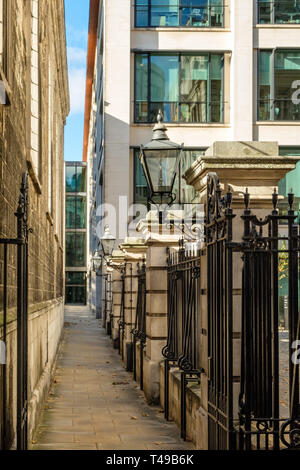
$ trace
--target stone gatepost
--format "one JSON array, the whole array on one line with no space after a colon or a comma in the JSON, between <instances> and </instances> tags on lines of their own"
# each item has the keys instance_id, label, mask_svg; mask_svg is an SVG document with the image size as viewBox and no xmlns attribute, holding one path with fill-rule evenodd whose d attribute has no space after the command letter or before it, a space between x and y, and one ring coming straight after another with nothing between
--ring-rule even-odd
<instances>
[{"instance_id":1,"label":"stone gatepost","mask_svg":"<svg viewBox=\"0 0 300 470\"><path fill-rule=\"evenodd\" d=\"M124 364L127 370L132 371L133 363L132 365L133 357L133 337L131 332L135 325L136 308L137 302L138 282L137 275L138 265L142 263L146 256L146 247L144 243L144 239L133 237L128 238L119 246L124 255L125 269L125 304L124 321L122 339L121 351Z\"/></svg>"},{"instance_id":2,"label":"stone gatepost","mask_svg":"<svg viewBox=\"0 0 300 470\"><path fill-rule=\"evenodd\" d=\"M111 277L112 283L112 310L111 331L111 335L114 349L119 349L119 324L121 307L122 293L122 271L121 269L124 262L124 255L120 250L115 250L110 260L110 267L113 268Z\"/></svg>"},{"instance_id":3,"label":"stone gatepost","mask_svg":"<svg viewBox=\"0 0 300 470\"><path fill-rule=\"evenodd\" d=\"M199 195L199 202L206 204L206 179L208 172L214 172L218 175L222 191L226 193L230 185L233 195L233 201L232 205L233 211L236 216L233 220L233 241L238 242L242 241L244 225L241 216L244 210L244 194L247 187L250 194L250 208L257 216L263 218L272 211L272 193L286 173L294 169L299 157L284 157L278 155L278 144L274 142L215 142L207 151L205 155L200 157L185 174L187 183L195 188ZM240 253L233 253L233 363L234 417L237 418L241 353L240 349L241 337L242 283L242 261ZM205 371L201 378L201 407L197 415L197 448L202 449L208 449L207 428L208 423L207 412L208 362L207 335L208 331L207 300L206 295L202 296L201 335L199 339L202 349L201 357L202 361L201 365ZM207 292L206 277L206 271L200 274L203 281L203 292ZM204 255L204 261L202 265L206 267L206 260Z\"/></svg>"},{"instance_id":4,"label":"stone gatepost","mask_svg":"<svg viewBox=\"0 0 300 470\"><path fill-rule=\"evenodd\" d=\"M147 248L146 257L146 343L143 356L143 388L147 401L152 404L158 404L160 400L160 364L163 359L162 350L166 344L167 338L167 248L178 247L179 235L170 234L167 226L158 225L157 212L150 211L147 216L147 220L141 222L138 229L143 232L146 240L145 244Z\"/></svg>"}]
</instances>

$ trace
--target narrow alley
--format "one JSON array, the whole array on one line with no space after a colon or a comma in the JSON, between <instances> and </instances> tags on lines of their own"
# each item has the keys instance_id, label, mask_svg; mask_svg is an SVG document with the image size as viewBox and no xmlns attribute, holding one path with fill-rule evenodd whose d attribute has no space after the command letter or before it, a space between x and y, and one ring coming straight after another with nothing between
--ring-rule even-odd
<instances>
[{"instance_id":1,"label":"narrow alley","mask_svg":"<svg viewBox=\"0 0 300 470\"><path fill-rule=\"evenodd\" d=\"M142 393L130 374L124 370L117 351L113 350L109 339L87 308L81 307L66 307L64 338L58 360L55 377L35 439L32 444L33 450L184 450L194 449L193 444L180 440L179 431L175 424L166 422L159 407L147 405Z\"/></svg>"}]
</instances>

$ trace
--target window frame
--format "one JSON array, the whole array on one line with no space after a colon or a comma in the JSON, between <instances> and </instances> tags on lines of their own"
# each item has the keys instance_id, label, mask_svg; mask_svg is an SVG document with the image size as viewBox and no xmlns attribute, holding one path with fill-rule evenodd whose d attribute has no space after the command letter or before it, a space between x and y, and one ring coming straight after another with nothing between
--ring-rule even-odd
<instances>
[{"instance_id":1,"label":"window frame","mask_svg":"<svg viewBox=\"0 0 300 470\"><path fill-rule=\"evenodd\" d=\"M174 25L154 26L151 25L151 16L152 4L151 0L148 0L148 5L145 5L145 8L147 8L148 18L146 26L138 26L137 21L137 7L141 5L137 5L137 0L134 0L134 28L137 29L149 28L153 29L160 28L183 28L187 29L192 28L198 28L202 29L211 28L225 28L225 0L223 0L221 6L223 10L222 13L222 26L211 26L211 0L207 0L209 5L207 6L209 13L209 24L206 26L187 26L181 24L182 12L182 8L188 8L188 6L182 4L182 0L178 0L178 25Z\"/></svg>"},{"instance_id":2,"label":"window frame","mask_svg":"<svg viewBox=\"0 0 300 470\"><path fill-rule=\"evenodd\" d=\"M179 100L177 101L178 109L178 120L174 121L168 121L164 119L164 123L175 124L190 124L194 125L203 124L225 124L225 102L224 98L225 86L225 53L210 51L135 51L134 54L134 110L133 114L134 124L153 124L156 122L150 120L151 114L151 89L151 55L178 55L178 96ZM186 121L180 120L180 106L188 102L182 100L181 87L182 70L181 67L181 59L183 55L190 56L208 56L208 67L207 94L209 97L206 104L206 121ZM147 55L147 75L148 79L147 88L147 121L141 121L137 120L137 102L136 98L137 90L137 55ZM221 113L221 117L220 121L211 121L211 59L213 55L221 56L223 65L222 64L221 79L221 91L222 101L220 101ZM174 103L167 101L163 103Z\"/></svg>"},{"instance_id":3,"label":"window frame","mask_svg":"<svg viewBox=\"0 0 300 470\"><path fill-rule=\"evenodd\" d=\"M286 22L280 23L275 21L276 17L275 11L275 7L277 3L280 4L280 0L274 1L276 0L269 0L271 1L264 0L264 2L260 2L260 0L257 0L257 24L262 25L300 25L300 22ZM260 20L260 7L261 3L270 3L270 9L271 7L270 16L270 22L266 23L261 23ZM273 9L272 7L273 4ZM299 14L300 16L300 11Z\"/></svg>"},{"instance_id":4,"label":"window frame","mask_svg":"<svg viewBox=\"0 0 300 470\"><path fill-rule=\"evenodd\" d=\"M257 107L256 105L257 113L256 120L259 122L272 122L277 123L296 122L300 122L300 118L296 120L284 119L285 120L275 119L275 111L274 104L277 100L275 94L276 87L275 74L275 54L282 52L296 51L300 53L300 48L293 48L289 47L285 48L280 47L271 49L270 48L262 49L258 49L257 54L257 86L256 97ZM270 96L269 100L270 106L270 119L261 119L260 116L260 68L259 66L260 62L260 52L271 52L270 59L271 76L270 79Z\"/></svg>"}]
</instances>

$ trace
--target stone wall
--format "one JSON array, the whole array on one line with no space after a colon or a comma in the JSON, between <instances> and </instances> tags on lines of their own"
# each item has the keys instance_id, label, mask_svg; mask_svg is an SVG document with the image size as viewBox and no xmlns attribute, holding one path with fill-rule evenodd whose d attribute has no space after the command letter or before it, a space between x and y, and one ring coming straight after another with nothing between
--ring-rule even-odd
<instances>
[{"instance_id":1,"label":"stone wall","mask_svg":"<svg viewBox=\"0 0 300 470\"><path fill-rule=\"evenodd\" d=\"M8 33L9 40L1 48L7 64L7 68L0 64L0 77L4 84L7 96L6 105L0 105L0 238L15 238L17 230L15 212L17 207L22 174L27 169L29 173L29 227L33 230L29 235L29 290L28 294L30 318L29 337L29 400L31 404L30 413L30 429L34 424L49 382L49 372L52 367L62 329L62 310L64 290L63 280L64 264L64 211L63 200L64 186L63 129L69 110L69 93L68 89L64 13L64 0L52 2L45 0L9 0ZM8 356L7 364L10 435L8 441L13 441L15 420L16 374L15 328L17 275L16 250L10 246L8 258L8 311L9 315ZM0 327L3 321L3 245L0 246Z\"/></svg>"}]
</instances>

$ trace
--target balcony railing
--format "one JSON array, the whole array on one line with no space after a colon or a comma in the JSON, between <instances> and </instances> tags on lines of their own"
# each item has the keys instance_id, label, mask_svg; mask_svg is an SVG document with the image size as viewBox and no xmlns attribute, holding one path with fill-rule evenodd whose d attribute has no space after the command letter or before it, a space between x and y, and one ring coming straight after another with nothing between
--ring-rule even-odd
<instances>
[{"instance_id":1,"label":"balcony railing","mask_svg":"<svg viewBox=\"0 0 300 470\"><path fill-rule=\"evenodd\" d=\"M224 112L227 102L219 101L213 101L173 102L169 101L157 102L135 101L135 122L140 123L149 123L156 122L156 117L160 109L163 112L164 122L175 123L224 123Z\"/></svg>"}]
</instances>

